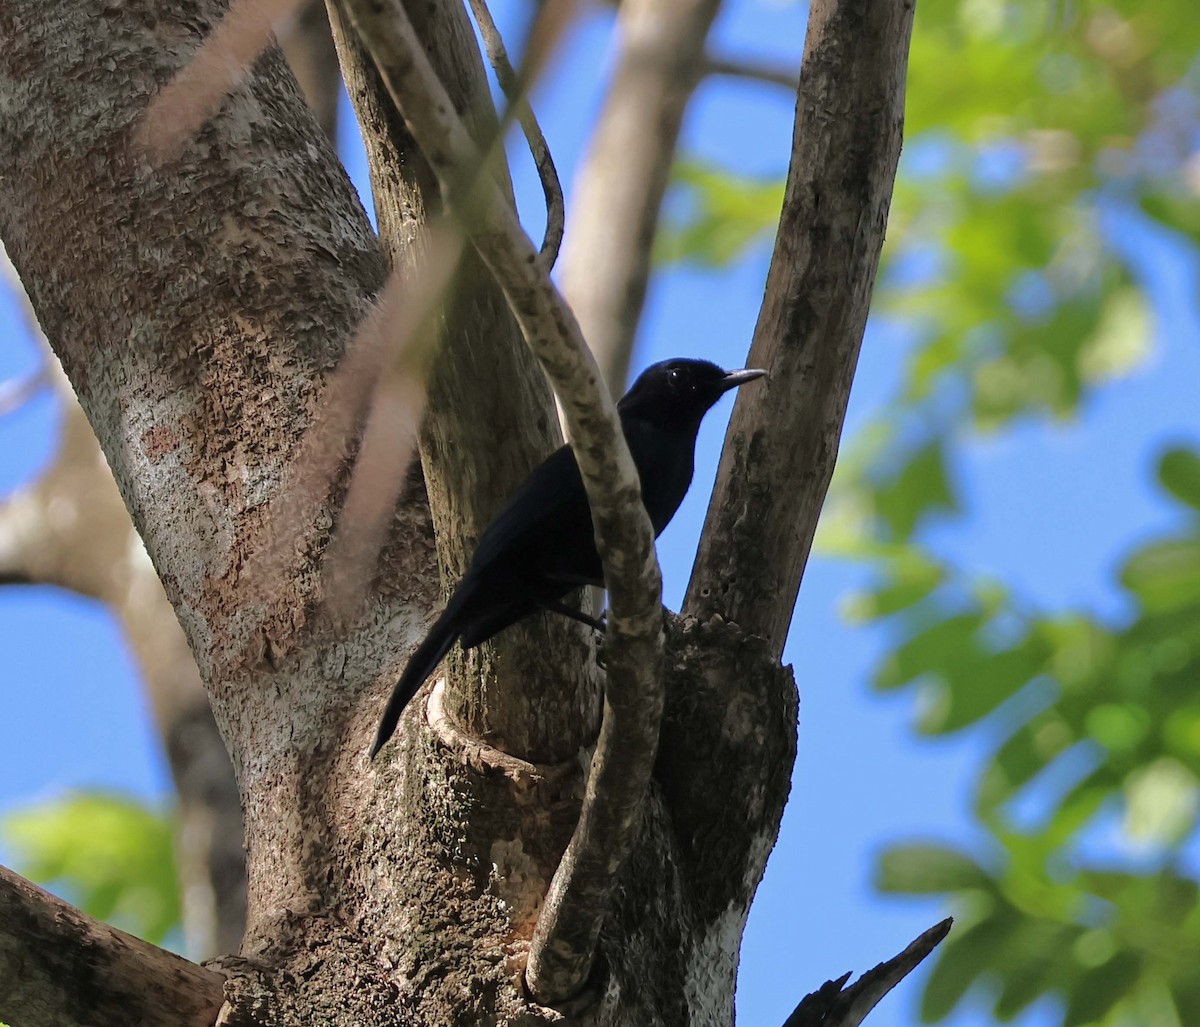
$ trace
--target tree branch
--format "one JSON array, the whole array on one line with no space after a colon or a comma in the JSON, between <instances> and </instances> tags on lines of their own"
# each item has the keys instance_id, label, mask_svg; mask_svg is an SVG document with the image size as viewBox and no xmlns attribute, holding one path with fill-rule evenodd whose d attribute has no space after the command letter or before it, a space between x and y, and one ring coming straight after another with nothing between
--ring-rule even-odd
<instances>
[{"instance_id":1,"label":"tree branch","mask_svg":"<svg viewBox=\"0 0 1200 1027\"><path fill-rule=\"evenodd\" d=\"M477 176L472 194L463 201L451 191L481 159L430 65L403 8L396 2L376 4L347 0L346 10L440 182L448 201L464 220L474 246L502 287L525 335L560 398L591 507L611 603L608 636L608 676L604 719L578 827L554 880L530 952L528 983L539 1002L555 1003L575 993L586 980L613 883L612 866L619 866L629 851L653 763L662 705L661 585L648 518L641 503L638 481L615 411L572 314L548 278L513 209L490 176Z\"/></svg>"},{"instance_id":2,"label":"tree branch","mask_svg":"<svg viewBox=\"0 0 1200 1027\"><path fill-rule=\"evenodd\" d=\"M37 370L21 377L0 382L0 417L4 417L20 409L34 398L47 389L52 381L47 367L43 366Z\"/></svg>"},{"instance_id":3,"label":"tree branch","mask_svg":"<svg viewBox=\"0 0 1200 1027\"><path fill-rule=\"evenodd\" d=\"M788 66L771 64L746 59L710 54L704 59L704 74L736 78L778 86L793 92L797 89L799 76L798 71Z\"/></svg>"},{"instance_id":4,"label":"tree branch","mask_svg":"<svg viewBox=\"0 0 1200 1027\"><path fill-rule=\"evenodd\" d=\"M331 141L336 142L336 135L341 76L336 53L323 0L304 0L292 30L283 33L279 39L279 45L323 131Z\"/></svg>"},{"instance_id":5,"label":"tree branch","mask_svg":"<svg viewBox=\"0 0 1200 1027\"><path fill-rule=\"evenodd\" d=\"M223 976L93 919L5 868L0 869L0 1017L22 1027L92 1027L96 1024L127 1023L148 1027L212 1027L223 1002Z\"/></svg>"},{"instance_id":6,"label":"tree branch","mask_svg":"<svg viewBox=\"0 0 1200 1027\"><path fill-rule=\"evenodd\" d=\"M727 909L747 909L777 831L795 750L796 688L786 674L769 675L765 667L777 667L801 572L828 480L866 314L899 145L904 73L912 8L889 0L813 0L785 203L750 362L770 369L771 376L750 405L739 397L727 436L718 479L671 656L687 685L671 688L662 732L659 776L697 895L696 917L717 925ZM736 809L736 830L729 830L730 809Z\"/></svg>"},{"instance_id":7,"label":"tree branch","mask_svg":"<svg viewBox=\"0 0 1200 1027\"><path fill-rule=\"evenodd\" d=\"M419 441L424 484L436 534L438 557L445 580L455 581L465 569L476 539L535 464L562 441L551 392L498 285L473 249L467 247L444 307L443 333L428 376L426 414ZM466 654L451 653L447 708L464 728L506 750L544 764L572 758L597 735L599 720L599 682L582 631L560 618L533 618ZM417 240L442 207L438 182L404 122L365 47L332 0L329 9L344 75L367 148L379 231L393 268L412 275L424 264ZM439 76L476 140L495 140L497 130L483 67L467 12L461 4L415 5L410 10ZM507 184L506 167L498 161L491 170Z\"/></svg>"},{"instance_id":8,"label":"tree branch","mask_svg":"<svg viewBox=\"0 0 1200 1027\"><path fill-rule=\"evenodd\" d=\"M704 621L717 614L766 640L774 654L780 654L833 466L879 259L902 135L906 65L915 0L813 0L801 72L791 162L776 245L748 362L771 369L771 381L748 402L739 396L727 433L722 459L684 609Z\"/></svg>"},{"instance_id":9,"label":"tree branch","mask_svg":"<svg viewBox=\"0 0 1200 1027\"><path fill-rule=\"evenodd\" d=\"M701 74L705 41L721 0L624 0L618 8L617 29L619 51L614 75L590 147L576 180L570 228L563 260L563 286L612 391L619 392L625 381L650 275L652 246L685 109Z\"/></svg>"},{"instance_id":10,"label":"tree branch","mask_svg":"<svg viewBox=\"0 0 1200 1027\"><path fill-rule=\"evenodd\" d=\"M563 236L565 214L562 188L549 147L527 97L528 85L514 69L509 59L504 43L485 0L469 0L491 64L509 104L509 110L501 123L501 133L508 117L514 115L521 125L542 184L546 207L546 226L539 254L547 274L552 270L557 260Z\"/></svg>"},{"instance_id":11,"label":"tree branch","mask_svg":"<svg viewBox=\"0 0 1200 1027\"><path fill-rule=\"evenodd\" d=\"M948 934L953 924L952 918L947 918L923 933L898 955L874 967L848 988L844 987L851 974L825 983L821 988L805 997L784 1023L782 1027L857 1027L878 1002L926 958Z\"/></svg>"}]
</instances>

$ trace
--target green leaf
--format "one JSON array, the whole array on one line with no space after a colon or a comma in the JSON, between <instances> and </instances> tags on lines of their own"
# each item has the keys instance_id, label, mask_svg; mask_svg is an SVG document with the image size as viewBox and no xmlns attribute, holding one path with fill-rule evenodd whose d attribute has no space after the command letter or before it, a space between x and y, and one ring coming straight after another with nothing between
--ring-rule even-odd
<instances>
[{"instance_id":1,"label":"green leaf","mask_svg":"<svg viewBox=\"0 0 1200 1027\"><path fill-rule=\"evenodd\" d=\"M1150 545L1135 553L1127 562L1121 574L1121 582L1138 597L1147 612L1156 613L1200 605L1200 539L1186 538L1170 540Z\"/></svg>"},{"instance_id":2,"label":"green leaf","mask_svg":"<svg viewBox=\"0 0 1200 1027\"><path fill-rule=\"evenodd\" d=\"M0 824L5 841L15 855L14 863L19 872L35 881L60 888L86 912L159 945L181 921L180 899L176 875L171 821L166 817L135 801L114 795L79 793L7 815Z\"/></svg>"},{"instance_id":3,"label":"green leaf","mask_svg":"<svg viewBox=\"0 0 1200 1027\"><path fill-rule=\"evenodd\" d=\"M1048 765L1077 741L1073 728L1056 709L1039 714L1016 729L995 754L982 776L979 791L979 803L983 809L993 809L1007 800L1039 774Z\"/></svg>"},{"instance_id":4,"label":"green leaf","mask_svg":"<svg viewBox=\"0 0 1200 1027\"><path fill-rule=\"evenodd\" d=\"M857 594L843 608L847 618L856 623L883 618L904 610L926 599L944 580L944 572L940 565L918 553L914 552L885 564L884 579L874 590Z\"/></svg>"},{"instance_id":5,"label":"green leaf","mask_svg":"<svg viewBox=\"0 0 1200 1027\"><path fill-rule=\"evenodd\" d=\"M681 217L667 218L655 246L655 259L661 263L687 262L711 268L724 266L739 258L747 248L766 236L777 225L782 206L783 178L754 179L738 175L699 161L685 159L677 163L672 172L673 201L685 200L687 209Z\"/></svg>"},{"instance_id":6,"label":"green leaf","mask_svg":"<svg viewBox=\"0 0 1200 1027\"><path fill-rule=\"evenodd\" d=\"M1200 455L1194 450L1182 447L1176 447L1169 450L1161 457L1158 472L1160 482L1172 495L1196 509L1200 510Z\"/></svg>"},{"instance_id":7,"label":"green leaf","mask_svg":"<svg viewBox=\"0 0 1200 1027\"><path fill-rule=\"evenodd\" d=\"M1195 827L1197 813L1200 808L1200 783L1195 774L1179 761L1168 756L1163 756L1129 774L1125 784L1126 817L1124 830L1136 841L1162 846L1175 845L1183 842Z\"/></svg>"},{"instance_id":8,"label":"green leaf","mask_svg":"<svg viewBox=\"0 0 1200 1027\"><path fill-rule=\"evenodd\" d=\"M979 610L953 616L933 624L909 638L877 669L874 686L883 690L893 689L923 676L932 674L942 679L952 675L957 667L976 663L982 653L976 633L985 621Z\"/></svg>"},{"instance_id":9,"label":"green leaf","mask_svg":"<svg viewBox=\"0 0 1200 1027\"><path fill-rule=\"evenodd\" d=\"M979 864L962 852L932 843L915 843L890 847L878 860L875 876L876 885L881 891L908 894L941 894L969 889L992 890L994 886L991 877Z\"/></svg>"},{"instance_id":10,"label":"green leaf","mask_svg":"<svg viewBox=\"0 0 1200 1027\"><path fill-rule=\"evenodd\" d=\"M1151 350L1151 312L1147 298L1141 290L1129 286L1113 292L1104 300L1098 323L1090 338L1085 339L1078 356L1079 369L1083 379L1090 383L1101 383L1123 377L1143 363Z\"/></svg>"},{"instance_id":11,"label":"green leaf","mask_svg":"<svg viewBox=\"0 0 1200 1027\"><path fill-rule=\"evenodd\" d=\"M996 1017L1002 1021L1011 1020L1037 999L1048 993L1062 989L1070 983L1074 968L1069 966L1071 945L1080 933L1076 928L1048 920L1027 918L1019 921L997 961L1002 983L994 1005Z\"/></svg>"},{"instance_id":12,"label":"green leaf","mask_svg":"<svg viewBox=\"0 0 1200 1027\"><path fill-rule=\"evenodd\" d=\"M921 723L922 730L943 734L959 730L985 717L1027 684L1032 678L1044 670L1046 655L1032 639L1023 644L985 656L948 679L947 700L941 707L936 718L928 717Z\"/></svg>"},{"instance_id":13,"label":"green leaf","mask_svg":"<svg viewBox=\"0 0 1200 1027\"><path fill-rule=\"evenodd\" d=\"M959 507L947 473L944 443L939 439L926 444L916 451L890 479L887 483L877 488L875 495L876 512L889 528L889 537L902 540L910 537L921 518L935 511L955 511Z\"/></svg>"},{"instance_id":14,"label":"green leaf","mask_svg":"<svg viewBox=\"0 0 1200 1027\"><path fill-rule=\"evenodd\" d=\"M946 1018L962 1000L973 985L990 974L990 968L996 964L996 957L1004 949L1017 923L1006 910L1001 910L963 929L956 929L938 949L936 961L927 979L922 996L920 1014L925 1023L934 1023Z\"/></svg>"},{"instance_id":15,"label":"green leaf","mask_svg":"<svg viewBox=\"0 0 1200 1027\"><path fill-rule=\"evenodd\" d=\"M1102 1022L1116 1005L1135 990L1142 968L1142 960L1137 954L1130 952L1119 952L1102 964L1087 971L1081 976L1068 993L1068 1004L1063 1023L1064 1027L1075 1027Z\"/></svg>"}]
</instances>

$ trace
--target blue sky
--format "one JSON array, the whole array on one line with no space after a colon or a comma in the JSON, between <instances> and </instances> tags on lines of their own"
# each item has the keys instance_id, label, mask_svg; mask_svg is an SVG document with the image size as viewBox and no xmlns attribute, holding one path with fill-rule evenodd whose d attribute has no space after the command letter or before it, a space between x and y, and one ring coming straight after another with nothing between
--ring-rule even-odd
<instances>
[{"instance_id":1,"label":"blue sky","mask_svg":"<svg viewBox=\"0 0 1200 1027\"><path fill-rule=\"evenodd\" d=\"M887 642L880 630L849 626L838 607L863 576L861 569L817 555L808 568L785 653L794 666L802 697L799 753L790 804L746 933L738 995L739 1020L746 1025L780 1025L800 997L830 977L871 968L946 914L936 902L882 900L870 888L872 862L886 843L925 837L970 841L965 789L983 739L914 740L912 696L874 696L867 687L867 673ZM1106 222L1136 273L1151 279L1157 322L1153 354L1128 379L1095 391L1075 421L1057 425L1031 420L991 440L966 444L954 469L966 495L967 517L937 527L931 544L965 568L1004 576L1026 600L1051 608L1082 607L1111 616L1123 608L1113 577L1114 561L1137 541L1169 525L1170 515L1154 489L1151 456L1172 440L1200 438L1194 397L1200 376L1195 261L1173 242L1116 210ZM0 812L76 787L114 788L161 800L169 789L163 758L118 631L103 607L51 588L0 589L0 649L6 653ZM770 247L763 244L726 272L673 269L657 278L651 290L634 368L676 354L701 355L733 367L742 365L762 293ZM781 173L786 164L792 124L792 99L777 87L713 80L701 86L685 127L683 150L745 172ZM576 32L535 101L567 190L600 97L606 65L608 14L594 11ZM667 604L677 609L691 566L730 406L727 400L710 415L701 433L694 489L660 543ZM798 64L807 12L802 4L740 0L721 19L715 37L724 50ZM35 475L53 452L55 414L45 396L0 422L0 494ZM895 389L906 348L903 334L874 323L868 330L848 417L848 438ZM0 297L1 379L35 366L38 354L22 341L16 304ZM917 1023L915 978L889 997L868 1022L878 1027ZM519 197L533 236L540 235L540 195L526 157L513 149ZM948 1021L955 1027L991 1022L972 1010ZM1048 1021L1037 1008L1017 1023L1031 1027ZM347 161L366 195L360 159Z\"/></svg>"}]
</instances>

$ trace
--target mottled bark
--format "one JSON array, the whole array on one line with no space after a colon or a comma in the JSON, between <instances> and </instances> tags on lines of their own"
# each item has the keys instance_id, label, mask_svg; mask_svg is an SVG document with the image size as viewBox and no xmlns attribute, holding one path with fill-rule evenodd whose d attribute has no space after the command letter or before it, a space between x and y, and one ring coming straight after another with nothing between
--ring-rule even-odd
<instances>
[{"instance_id":1,"label":"mottled bark","mask_svg":"<svg viewBox=\"0 0 1200 1027\"><path fill-rule=\"evenodd\" d=\"M240 807L234 775L187 641L128 514L94 436L66 381L56 367L52 377L62 410L59 445L52 463L36 480L0 501L0 580L15 584L52 584L106 603L117 617L141 674L176 789L176 850L183 906L185 948L196 959L238 949L245 921L245 875Z\"/></svg>"},{"instance_id":2,"label":"mottled bark","mask_svg":"<svg viewBox=\"0 0 1200 1027\"><path fill-rule=\"evenodd\" d=\"M324 635L314 622L320 556L338 516L343 475L296 554L296 571L268 596L248 590L241 571L267 541L265 512L306 432L320 422L329 374L384 276L385 263L350 187L277 54L268 53L179 160L150 173L125 146L146 97L184 61L222 8L215 0L187 3L0 0L0 99L8 112L0 144L0 231L89 417L189 638L236 768L249 842L249 918L242 958L221 964L230 977L222 1023L253 1025L539 1024L730 1024L741 927L779 823L794 743L795 688L771 646L714 617L684 623L671 642L665 741L633 851L619 878L590 987L559 1011L532 1005L519 984L538 910L578 815L583 776L578 747L594 724L595 690L547 676L584 654L539 656L527 691L539 732L561 720L571 731L541 766L495 748L480 728L510 701L503 673L494 678L499 700L458 674L408 714L388 760L371 767L364 758L384 694L437 599L433 521L440 517L446 559L459 560L529 458L540 427L548 444L552 421L535 373L504 361L519 360L517 339L492 343L496 305L443 349L430 400L458 420L429 488L454 486L457 499L433 496L434 520L414 474L360 617L343 636ZM395 184L395 239L415 230L427 208L410 142L379 122L376 178ZM469 47L469 36L440 22L425 41L439 63L441 47ZM439 398L439 374L454 382L460 363L482 359L456 399ZM858 13L891 7L885 0L845 0ZM471 302L458 293L450 311L471 318ZM484 713L455 698L473 688ZM853 36L861 28L849 14L836 28ZM429 4L421 16L444 15L453 5Z\"/></svg>"},{"instance_id":3,"label":"mottled bark","mask_svg":"<svg viewBox=\"0 0 1200 1027\"><path fill-rule=\"evenodd\" d=\"M246 885L241 812L232 768L188 643L130 518L86 418L61 373L53 378L62 410L59 446L51 466L36 480L0 503L0 577L13 582L53 584L100 600L115 612L134 656L167 757L176 792L177 852L186 951L196 959L238 950L245 924ZM310 0L284 42L285 55L328 137L335 133L340 72L322 2Z\"/></svg>"},{"instance_id":4,"label":"mottled bark","mask_svg":"<svg viewBox=\"0 0 1200 1027\"><path fill-rule=\"evenodd\" d=\"M773 654L781 654L821 507L833 472L846 407L870 303L902 139L907 58L915 1L813 0L800 78L790 167L773 257L748 363L770 369L771 379L750 402L739 396L732 416L699 551L684 608L704 619L717 615L766 640Z\"/></svg>"}]
</instances>

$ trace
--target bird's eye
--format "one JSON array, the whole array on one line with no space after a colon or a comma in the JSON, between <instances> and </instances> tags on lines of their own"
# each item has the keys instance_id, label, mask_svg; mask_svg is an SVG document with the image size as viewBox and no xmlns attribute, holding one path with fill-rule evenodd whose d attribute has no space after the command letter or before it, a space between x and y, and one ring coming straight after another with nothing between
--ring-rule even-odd
<instances>
[{"instance_id":1,"label":"bird's eye","mask_svg":"<svg viewBox=\"0 0 1200 1027\"><path fill-rule=\"evenodd\" d=\"M673 385L678 385L682 378L682 371L678 368L671 368L668 372L668 380Z\"/></svg>"}]
</instances>

